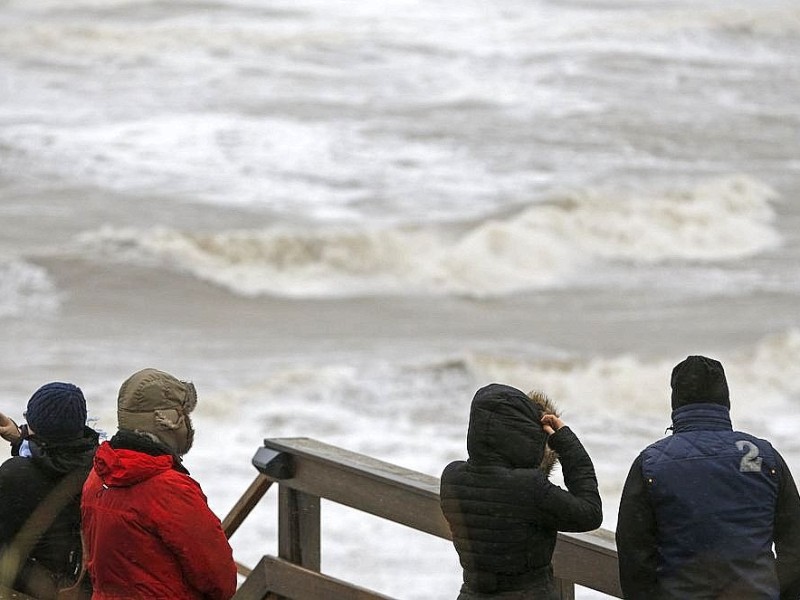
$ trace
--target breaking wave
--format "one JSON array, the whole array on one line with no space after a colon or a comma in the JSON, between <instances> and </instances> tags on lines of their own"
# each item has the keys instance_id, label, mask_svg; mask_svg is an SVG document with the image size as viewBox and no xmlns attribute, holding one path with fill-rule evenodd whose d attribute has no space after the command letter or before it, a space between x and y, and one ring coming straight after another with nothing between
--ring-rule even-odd
<instances>
[{"instance_id":1,"label":"breaking wave","mask_svg":"<svg viewBox=\"0 0 800 600\"><path fill-rule=\"evenodd\" d=\"M243 296L336 297L371 295L460 295L484 297L565 285L600 263L618 263L647 266L667 261L724 262L751 256L780 244L772 204L777 195L767 186L746 176L732 176L699 184L692 189L645 196L596 191L572 194L532 206L512 216L485 221L461 231L435 224L412 227L331 227L307 229L282 227L202 233L162 227L147 230L106 228L81 235L80 247L125 260L151 260L216 284Z\"/></svg>"}]
</instances>

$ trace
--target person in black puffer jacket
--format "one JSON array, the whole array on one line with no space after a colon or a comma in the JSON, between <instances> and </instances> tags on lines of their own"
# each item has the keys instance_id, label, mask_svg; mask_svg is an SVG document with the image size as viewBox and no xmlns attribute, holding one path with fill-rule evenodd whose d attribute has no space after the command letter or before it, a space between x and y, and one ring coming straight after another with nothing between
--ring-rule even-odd
<instances>
[{"instance_id":1,"label":"person in black puffer jacket","mask_svg":"<svg viewBox=\"0 0 800 600\"><path fill-rule=\"evenodd\" d=\"M0 466L0 583L43 600L55 598L57 590L74 582L81 566L80 511L80 486L91 468L93 456L98 445L98 433L85 425L87 416L84 396L79 388L70 383L54 382L40 387L29 400L26 413L27 424L20 427L5 415L0 414L0 435L11 443L12 456ZM24 533L37 530L30 518L38 506L53 496L55 490L67 492L64 502L56 502L59 511L45 531L36 536L29 551L25 550Z\"/></svg>"},{"instance_id":2,"label":"person in black puffer jacket","mask_svg":"<svg viewBox=\"0 0 800 600\"><path fill-rule=\"evenodd\" d=\"M544 394L527 395L511 386L492 384L478 390L472 402L467 440L469 460L450 463L442 472L440 494L442 511L448 522L463 571L463 584L458 600L504 599L509 600L549 600L555 597L551 560L558 531L588 531L598 528L602 521L602 506L593 464L578 438L554 413ZM556 453L561 464L567 491L548 481L550 448Z\"/></svg>"}]
</instances>

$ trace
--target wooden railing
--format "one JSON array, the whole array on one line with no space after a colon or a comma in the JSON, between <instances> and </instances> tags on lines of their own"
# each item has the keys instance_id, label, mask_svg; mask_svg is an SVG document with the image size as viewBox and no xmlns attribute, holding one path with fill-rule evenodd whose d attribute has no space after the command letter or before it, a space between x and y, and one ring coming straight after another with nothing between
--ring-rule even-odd
<instances>
[{"instance_id":1,"label":"wooden railing","mask_svg":"<svg viewBox=\"0 0 800 600\"><path fill-rule=\"evenodd\" d=\"M392 600L386 596L325 575L320 572L320 533L321 527L320 502L322 498L411 527L422 532L450 540L450 532L439 506L439 482L437 478L410 470L307 438L266 439L252 460L260 473L223 521L223 529L231 536L275 481L278 485L278 556L264 556L253 570L239 564L240 572L247 576L233 600L262 600L276 596L294 600ZM552 561L561 600L573 600L575 585L587 587L617 598L622 598L617 569L617 557L613 533L603 529L585 534L560 534Z\"/></svg>"}]
</instances>

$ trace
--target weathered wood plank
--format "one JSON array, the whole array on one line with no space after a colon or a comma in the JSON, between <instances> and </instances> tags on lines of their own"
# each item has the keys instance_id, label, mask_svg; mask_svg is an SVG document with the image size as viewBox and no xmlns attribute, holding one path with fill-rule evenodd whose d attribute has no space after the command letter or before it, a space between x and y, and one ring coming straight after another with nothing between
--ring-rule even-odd
<instances>
[{"instance_id":1,"label":"weathered wood plank","mask_svg":"<svg viewBox=\"0 0 800 600\"><path fill-rule=\"evenodd\" d=\"M348 583L299 566L272 556L264 556L254 570L252 575L238 590L232 600L265 600L270 593L292 600L385 600L394 600L389 597Z\"/></svg>"},{"instance_id":2,"label":"weathered wood plank","mask_svg":"<svg viewBox=\"0 0 800 600\"><path fill-rule=\"evenodd\" d=\"M307 438L265 439L265 447L292 454L293 476L280 482L295 489L364 511L439 537L450 539L449 528L440 510L438 494L439 486L438 479L388 463L321 443Z\"/></svg>"},{"instance_id":3,"label":"weathered wood plank","mask_svg":"<svg viewBox=\"0 0 800 600\"><path fill-rule=\"evenodd\" d=\"M229 512L222 522L222 527L226 537L230 538L263 497L274 482L265 476L259 473L239 500Z\"/></svg>"},{"instance_id":4,"label":"weathered wood plank","mask_svg":"<svg viewBox=\"0 0 800 600\"><path fill-rule=\"evenodd\" d=\"M244 582L238 588L231 600L265 600L269 592L266 581L266 575L264 566L266 557L263 557L256 567L250 572Z\"/></svg>"},{"instance_id":5,"label":"weathered wood plank","mask_svg":"<svg viewBox=\"0 0 800 600\"><path fill-rule=\"evenodd\" d=\"M560 532L553 557L554 572L557 577L607 594L617 598L623 597L619 579L617 555L613 532L602 529L582 534Z\"/></svg>"}]
</instances>

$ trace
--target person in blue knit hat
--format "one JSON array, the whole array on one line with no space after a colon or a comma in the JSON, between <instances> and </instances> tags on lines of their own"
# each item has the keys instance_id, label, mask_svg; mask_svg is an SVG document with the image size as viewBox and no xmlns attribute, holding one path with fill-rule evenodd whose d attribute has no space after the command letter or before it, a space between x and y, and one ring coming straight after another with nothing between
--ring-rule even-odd
<instances>
[{"instance_id":1,"label":"person in blue knit hat","mask_svg":"<svg viewBox=\"0 0 800 600\"><path fill-rule=\"evenodd\" d=\"M73 584L81 568L80 516L80 489L91 467L99 436L97 432L86 426L87 411L85 398L80 388L71 383L51 382L37 389L28 402L24 415L27 423L20 426L0 412L0 436L11 444L11 457L0 466L0 584L26 593L42 600L55 598L58 590Z\"/></svg>"}]
</instances>

